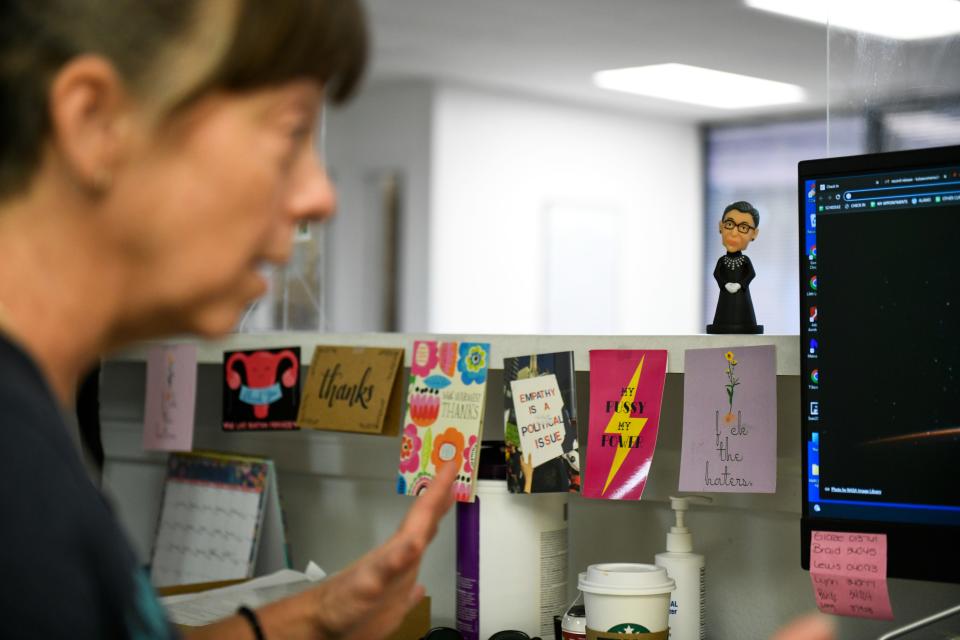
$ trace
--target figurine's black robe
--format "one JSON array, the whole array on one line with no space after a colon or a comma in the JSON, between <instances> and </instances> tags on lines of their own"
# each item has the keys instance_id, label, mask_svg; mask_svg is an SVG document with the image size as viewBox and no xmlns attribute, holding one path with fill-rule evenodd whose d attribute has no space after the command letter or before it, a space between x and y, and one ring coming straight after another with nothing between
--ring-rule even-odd
<instances>
[{"instance_id":1,"label":"figurine's black robe","mask_svg":"<svg viewBox=\"0 0 960 640\"><path fill-rule=\"evenodd\" d=\"M752 333L757 326L755 313L749 289L749 285L756 275L750 259L739 251L721 256L718 260L713 274L720 290L712 327L727 329L731 333L741 332ZM728 283L738 283L742 287L735 293L730 293L724 286ZM740 264L731 267L730 262Z\"/></svg>"}]
</instances>

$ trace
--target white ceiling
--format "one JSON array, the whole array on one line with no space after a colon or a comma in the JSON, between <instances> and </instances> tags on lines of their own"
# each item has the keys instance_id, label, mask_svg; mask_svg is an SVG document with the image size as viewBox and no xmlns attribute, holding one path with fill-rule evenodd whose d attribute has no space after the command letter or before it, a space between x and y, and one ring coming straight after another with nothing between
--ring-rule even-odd
<instances>
[{"instance_id":1,"label":"white ceiling","mask_svg":"<svg viewBox=\"0 0 960 640\"><path fill-rule=\"evenodd\" d=\"M831 47L831 95L835 99L854 84L865 83L866 92L909 91L910 77L902 69L883 64L882 57L902 58L906 51L920 52L930 44L867 43L871 58L869 67L849 65L856 52L864 53L865 43L812 23L796 21L745 7L740 0L365 0L373 23L374 51L371 79L419 77L541 96L676 119L705 121L777 112L824 111L828 94L828 40ZM749 111L729 111L621 94L596 88L591 83L592 72L602 69L664 63L677 62L796 84L807 90L808 103ZM955 90L960 74L949 73L950 90ZM950 54L955 59L960 48L951 40Z\"/></svg>"}]
</instances>

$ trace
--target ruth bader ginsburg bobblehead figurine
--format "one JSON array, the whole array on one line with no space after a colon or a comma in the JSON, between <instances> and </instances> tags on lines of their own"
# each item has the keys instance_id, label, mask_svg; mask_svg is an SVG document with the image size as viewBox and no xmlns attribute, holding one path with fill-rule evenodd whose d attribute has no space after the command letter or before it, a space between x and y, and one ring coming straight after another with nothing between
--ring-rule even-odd
<instances>
[{"instance_id":1,"label":"ruth bader ginsburg bobblehead figurine","mask_svg":"<svg viewBox=\"0 0 960 640\"><path fill-rule=\"evenodd\" d=\"M758 235L759 213L749 202L739 201L726 206L718 227L727 253L719 258L713 274L720 290L713 322L706 327L707 334L763 334L763 326L757 324L749 287L756 274L750 260L743 252Z\"/></svg>"}]
</instances>

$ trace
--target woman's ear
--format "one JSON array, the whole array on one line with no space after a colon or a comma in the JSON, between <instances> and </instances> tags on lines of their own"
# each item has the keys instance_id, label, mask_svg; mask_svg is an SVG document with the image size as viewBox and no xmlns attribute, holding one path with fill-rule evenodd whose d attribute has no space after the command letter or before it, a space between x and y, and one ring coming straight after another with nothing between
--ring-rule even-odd
<instances>
[{"instance_id":1,"label":"woman's ear","mask_svg":"<svg viewBox=\"0 0 960 640\"><path fill-rule=\"evenodd\" d=\"M49 97L49 113L51 125L51 143L67 171L80 186L96 194L109 190L122 146L125 120L128 115L129 101L125 85L113 65L102 56L84 55L71 60L58 71L51 85Z\"/></svg>"}]
</instances>

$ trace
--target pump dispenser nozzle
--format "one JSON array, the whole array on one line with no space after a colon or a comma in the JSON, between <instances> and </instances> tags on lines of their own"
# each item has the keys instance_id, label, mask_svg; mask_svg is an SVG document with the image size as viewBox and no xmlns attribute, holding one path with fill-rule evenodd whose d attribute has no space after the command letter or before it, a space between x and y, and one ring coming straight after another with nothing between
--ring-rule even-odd
<instances>
[{"instance_id":1,"label":"pump dispenser nozzle","mask_svg":"<svg viewBox=\"0 0 960 640\"><path fill-rule=\"evenodd\" d=\"M670 505L675 514L675 523L666 534L666 551L655 555L655 563L666 569L669 575L677 583L671 597L669 617L670 640L701 640L706 637L704 616L706 597L705 569L706 561L704 555L693 552L692 536L684 521L685 514L691 503L709 504L713 499L705 496L692 495L683 497L670 496Z\"/></svg>"},{"instance_id":2,"label":"pump dispenser nozzle","mask_svg":"<svg viewBox=\"0 0 960 640\"><path fill-rule=\"evenodd\" d=\"M692 536L684 521L684 513L689 507L690 503L710 504L713 498L699 495L677 497L670 496L671 507L675 514L675 524L667 534L666 545L667 552L674 552L687 553L692 551Z\"/></svg>"}]
</instances>

